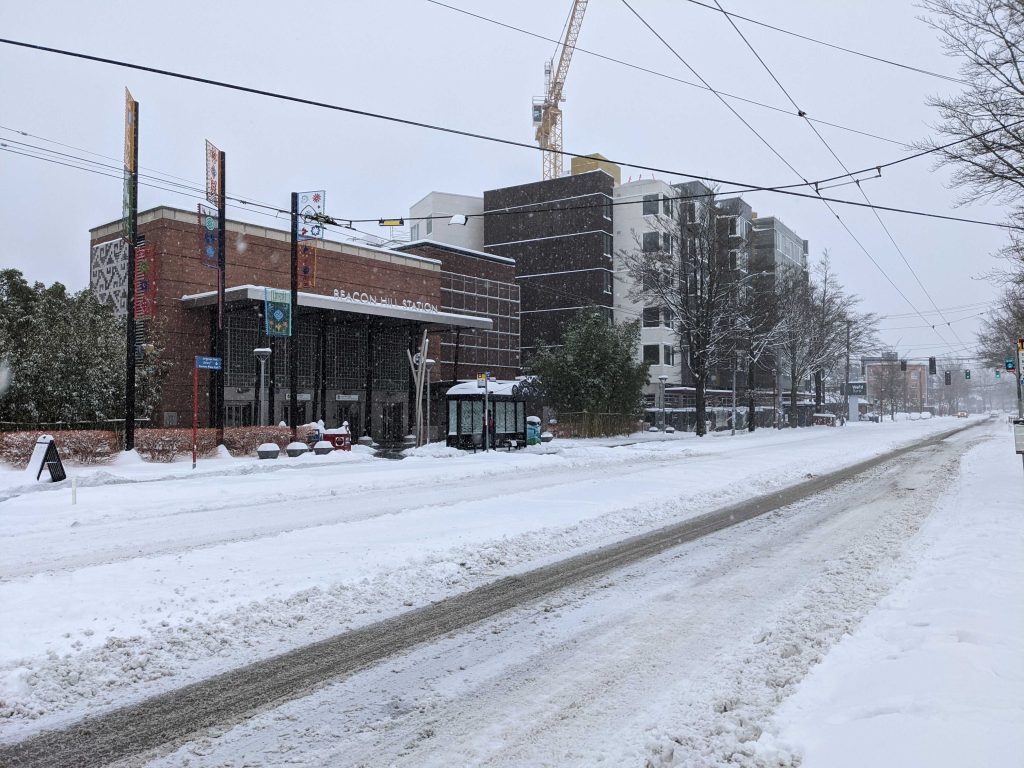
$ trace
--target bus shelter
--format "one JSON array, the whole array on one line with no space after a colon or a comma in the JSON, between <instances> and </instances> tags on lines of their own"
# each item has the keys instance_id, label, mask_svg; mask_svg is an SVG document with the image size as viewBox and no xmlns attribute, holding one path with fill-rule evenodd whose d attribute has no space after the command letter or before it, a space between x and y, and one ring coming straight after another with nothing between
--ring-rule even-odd
<instances>
[{"instance_id":1,"label":"bus shelter","mask_svg":"<svg viewBox=\"0 0 1024 768\"><path fill-rule=\"evenodd\" d=\"M489 382L487 388L487 410L493 421L490 446L495 447L521 447L526 445L526 402L525 389L521 380L499 380ZM484 447L484 389L474 380L453 385L446 393L448 424L447 445L461 449L474 450Z\"/></svg>"}]
</instances>

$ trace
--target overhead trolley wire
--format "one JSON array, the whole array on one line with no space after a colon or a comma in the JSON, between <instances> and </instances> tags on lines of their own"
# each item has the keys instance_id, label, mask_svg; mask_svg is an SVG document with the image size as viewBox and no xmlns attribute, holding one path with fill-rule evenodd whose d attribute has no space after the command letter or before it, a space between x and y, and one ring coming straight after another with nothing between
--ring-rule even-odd
<instances>
[{"instance_id":1,"label":"overhead trolley wire","mask_svg":"<svg viewBox=\"0 0 1024 768\"><path fill-rule=\"evenodd\" d=\"M245 86L102 57L8 39L0 37L0 44L4 44L146 72L252 94L405 125L536 151L542 150L533 144L372 112ZM625 167L716 184L728 184L742 188L736 191L768 191L779 194L823 200L838 204L879 209L899 213L1000 228L1024 231L1024 227L1005 223L991 222L961 217L917 211L889 206L874 206L859 202L798 192L794 189L736 182L703 175L618 160L610 158L609 162ZM565 150L553 150L564 156L585 158L589 156ZM803 184L790 186L804 186L813 184L804 180Z\"/></svg>"},{"instance_id":2,"label":"overhead trolley wire","mask_svg":"<svg viewBox=\"0 0 1024 768\"><path fill-rule=\"evenodd\" d=\"M868 258L876 268L909 306L925 320L916 305L896 283L824 197L819 194L817 196ZM630 5L629 0L620 0L646 28L678 59L692 72L696 75L696 71L650 23ZM805 177L787 160L729 104L719 95L720 101L735 115L795 174L806 182ZM942 334L935 330L936 334L945 342ZM868 203L864 203L869 207L875 207Z\"/></svg>"},{"instance_id":3,"label":"overhead trolley wire","mask_svg":"<svg viewBox=\"0 0 1024 768\"><path fill-rule=\"evenodd\" d=\"M817 38L802 34L755 19L725 10L716 3L717 7L710 5L699 0L686 0L692 4L721 13L731 20L734 18L809 42L880 63L940 79L965 85L972 85L969 81L900 62L831 43Z\"/></svg>"},{"instance_id":4,"label":"overhead trolley wire","mask_svg":"<svg viewBox=\"0 0 1024 768\"><path fill-rule=\"evenodd\" d=\"M801 116L806 116L806 113L800 106L737 25L733 19L722 7L719 0L714 0L715 4L722 12L729 23L761 65ZM872 209L873 214L899 255L934 308L938 311L938 306L914 267L907 258L877 210ZM808 126L848 176L852 176L849 169L828 142L811 122ZM858 179L855 185L866 203L871 204L872 202ZM946 320L945 316L939 311L940 316L960 344L966 346L955 330Z\"/></svg>"},{"instance_id":5,"label":"overhead trolley wire","mask_svg":"<svg viewBox=\"0 0 1024 768\"><path fill-rule=\"evenodd\" d=\"M702 90L711 91L706 86L653 69L577 46L571 46L571 50L631 69ZM560 41L535 32L436 0L426 0L428 3L513 31L535 38L561 45ZM907 143L866 131L824 120L811 118L820 124L881 141L905 147L912 146ZM724 97L790 116L795 116L790 110L724 91L719 91Z\"/></svg>"}]
</instances>

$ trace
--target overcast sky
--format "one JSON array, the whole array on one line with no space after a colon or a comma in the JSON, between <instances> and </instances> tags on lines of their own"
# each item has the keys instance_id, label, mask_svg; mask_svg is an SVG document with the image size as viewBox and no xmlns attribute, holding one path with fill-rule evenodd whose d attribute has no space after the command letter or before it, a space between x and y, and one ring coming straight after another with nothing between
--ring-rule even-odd
<instances>
[{"instance_id":1,"label":"overcast sky","mask_svg":"<svg viewBox=\"0 0 1024 768\"><path fill-rule=\"evenodd\" d=\"M0 6L2 37L92 54L531 143L530 99L543 93L543 63L556 46L419 0L266 2L3 2ZM221 89L0 44L0 142L20 141L119 166L123 139L123 89L127 85L140 103L140 166L202 186L206 137L227 153L227 194L287 207L291 190L327 189L327 212L345 220L399 216L431 189L478 195L487 189L540 179L539 153ZM645 165L759 185L790 184L801 180L711 93L576 52L565 88L564 148ZM803 110L813 117L907 144L928 135L936 114L923 104L927 95L955 92L958 84L860 58L739 21L742 31ZM6 152L0 152L2 265L18 268L31 280L63 282L75 290L88 284L88 229L121 216L121 181ZM906 297L932 322L937 304L962 341L973 346L977 317L996 289L977 277L995 265L990 255L1006 241L1003 230L889 213L881 215L930 299L870 211L839 206L841 218ZM921 11L905 0L720 0L728 9L811 37L954 76L957 63L944 57L934 32L917 18ZM883 338L910 358L947 353L957 341L948 327L936 333L922 321L822 203L762 192L745 195L760 216L775 215L809 241L815 260L827 248L843 285L863 298L862 308L885 315ZM791 110L787 99L722 15L682 0L631 0L631 4L714 88ZM696 79L618 0L590 0L578 46L685 80ZM947 175L923 159L897 166L863 187L874 203L999 222L1004 212L994 204L955 209L956 192L945 187ZM807 180L840 174L840 166L800 118L733 101L735 108ZM451 0L451 4L555 39L561 34L570 0L526 0L514 3ZM849 169L868 167L898 158L908 151L897 144L821 125L821 133ZM142 186L140 210L162 204L194 209L197 197ZM285 220L231 208L229 217L285 228ZM842 187L829 194L858 200L854 187ZM641 172L623 167L623 180Z\"/></svg>"}]
</instances>

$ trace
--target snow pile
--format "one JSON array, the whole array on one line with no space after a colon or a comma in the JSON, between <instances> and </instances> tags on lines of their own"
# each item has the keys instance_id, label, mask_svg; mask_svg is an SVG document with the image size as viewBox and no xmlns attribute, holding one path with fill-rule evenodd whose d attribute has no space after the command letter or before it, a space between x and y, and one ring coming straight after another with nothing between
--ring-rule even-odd
<instances>
[{"instance_id":1,"label":"snow pile","mask_svg":"<svg viewBox=\"0 0 1024 768\"><path fill-rule=\"evenodd\" d=\"M464 451L448 446L443 442L432 442L416 448L411 448L403 451L403 455L407 457L432 458L456 458L468 455Z\"/></svg>"},{"instance_id":2,"label":"snow pile","mask_svg":"<svg viewBox=\"0 0 1024 768\"><path fill-rule=\"evenodd\" d=\"M793 762L807 768L926 765L930 768L1009 765L1024 755L1024 654L1020 653L1024 630L1024 517L1019 492L1021 466L1006 440L992 440L966 456L954 501L938 509L924 528L916 556L921 561L909 578L883 599L854 632L833 649L777 713L772 731L761 738L758 754L769 764Z\"/></svg>"}]
</instances>

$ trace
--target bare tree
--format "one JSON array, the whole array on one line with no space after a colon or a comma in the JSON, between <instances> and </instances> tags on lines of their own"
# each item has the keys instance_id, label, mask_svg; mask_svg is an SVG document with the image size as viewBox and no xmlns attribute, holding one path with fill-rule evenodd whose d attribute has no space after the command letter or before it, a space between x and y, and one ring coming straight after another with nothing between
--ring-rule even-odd
<instances>
[{"instance_id":1,"label":"bare tree","mask_svg":"<svg viewBox=\"0 0 1024 768\"><path fill-rule=\"evenodd\" d=\"M1024 198L1024 30L1024 9L1019 0L922 0L920 6L932 15L923 19L940 33L946 54L961 60L960 79L965 82L965 89L957 95L931 97L927 102L938 109L941 119L935 127L941 135L962 142L938 151L939 164L953 168L952 184L961 188L961 202L996 199L1016 204ZM921 146L932 149L946 142L930 139Z\"/></svg>"},{"instance_id":2,"label":"bare tree","mask_svg":"<svg viewBox=\"0 0 1024 768\"><path fill-rule=\"evenodd\" d=\"M694 384L696 412L696 435L703 436L706 432L706 390L709 379L716 370L733 364L739 331L737 324L738 293L743 286L735 266L730 264L727 221L719 218L719 210L713 193L674 206L662 236L650 242L638 242L638 249L621 254L634 284L633 297L661 307L668 313L679 341L681 353Z\"/></svg>"}]
</instances>

